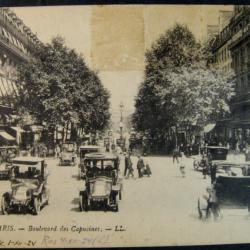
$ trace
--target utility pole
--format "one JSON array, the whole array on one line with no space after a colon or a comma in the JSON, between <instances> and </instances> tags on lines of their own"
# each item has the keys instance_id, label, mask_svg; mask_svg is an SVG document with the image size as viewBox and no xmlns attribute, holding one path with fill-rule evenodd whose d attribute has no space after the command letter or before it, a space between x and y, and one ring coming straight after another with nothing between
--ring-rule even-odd
<instances>
[{"instance_id":1,"label":"utility pole","mask_svg":"<svg viewBox=\"0 0 250 250\"><path fill-rule=\"evenodd\" d=\"M120 121L119 125L120 129L120 139L124 138L123 137L123 112L124 106L122 102L121 102L119 106L120 108Z\"/></svg>"}]
</instances>

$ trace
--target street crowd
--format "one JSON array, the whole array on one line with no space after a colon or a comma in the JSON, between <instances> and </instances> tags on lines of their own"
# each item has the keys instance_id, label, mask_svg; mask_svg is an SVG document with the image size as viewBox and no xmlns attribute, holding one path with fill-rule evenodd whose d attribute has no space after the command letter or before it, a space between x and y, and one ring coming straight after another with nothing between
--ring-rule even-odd
<instances>
[{"instance_id":1,"label":"street crowd","mask_svg":"<svg viewBox=\"0 0 250 250\"><path fill-rule=\"evenodd\" d=\"M137 164L136 169L137 167L138 174L138 178L142 178L144 176L148 176L149 178L152 173L149 165L142 156L139 155L138 157ZM131 158L131 154L130 152L124 153L125 157L125 161L124 176L125 178L129 178L130 176L134 178L134 171L133 164Z\"/></svg>"}]
</instances>

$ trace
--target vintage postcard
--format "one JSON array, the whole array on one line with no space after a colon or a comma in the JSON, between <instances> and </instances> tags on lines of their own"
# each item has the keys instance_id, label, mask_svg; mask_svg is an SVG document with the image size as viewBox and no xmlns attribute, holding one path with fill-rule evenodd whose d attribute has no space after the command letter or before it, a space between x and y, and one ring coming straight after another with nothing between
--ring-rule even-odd
<instances>
[{"instance_id":1,"label":"vintage postcard","mask_svg":"<svg viewBox=\"0 0 250 250\"><path fill-rule=\"evenodd\" d=\"M83 5L82 6L20 7L0 8L0 214L0 247L9 248L98 247L164 246L249 243L250 217L250 22L250 7L246 5Z\"/></svg>"}]
</instances>

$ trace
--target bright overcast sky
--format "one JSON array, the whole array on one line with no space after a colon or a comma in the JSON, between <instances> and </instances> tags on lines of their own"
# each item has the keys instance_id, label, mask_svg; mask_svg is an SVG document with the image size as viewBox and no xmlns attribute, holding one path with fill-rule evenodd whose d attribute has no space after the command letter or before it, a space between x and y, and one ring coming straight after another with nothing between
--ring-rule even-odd
<instances>
[{"instance_id":1,"label":"bright overcast sky","mask_svg":"<svg viewBox=\"0 0 250 250\"><path fill-rule=\"evenodd\" d=\"M98 71L104 85L108 88L111 93L111 104L113 109L117 110L120 102L123 102L128 113L133 111L134 99L139 83L143 80L144 57L145 49L149 48L158 37L177 22L187 25L194 34L198 40L204 39L206 34L206 28L208 24L218 24L218 16L219 10L232 10L232 6L185 6L181 5L177 6L172 5L156 6L148 5L150 6L75 6L53 7L32 7L12 8L15 12L34 33L37 33L38 38L44 42L49 42L52 38L58 34L64 37L67 45L72 48L83 54L88 65Z\"/></svg>"}]
</instances>

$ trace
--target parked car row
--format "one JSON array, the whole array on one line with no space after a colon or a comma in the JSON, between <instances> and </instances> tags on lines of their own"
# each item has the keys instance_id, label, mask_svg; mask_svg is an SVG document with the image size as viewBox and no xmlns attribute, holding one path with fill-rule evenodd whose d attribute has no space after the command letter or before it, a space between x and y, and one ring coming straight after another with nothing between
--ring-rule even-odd
<instances>
[{"instance_id":1,"label":"parked car row","mask_svg":"<svg viewBox=\"0 0 250 250\"><path fill-rule=\"evenodd\" d=\"M79 194L79 207L80 211L88 211L92 209L96 209L118 211L118 198L121 199L122 183L121 178L118 177L119 165L119 158L115 155L104 153L100 153L100 148L95 146L84 146L80 148L79 178L84 179L82 188ZM1 208L3 214L8 214L14 212L18 212L31 213L35 215L39 214L42 207L49 204L50 191L47 181L48 175L48 168L44 159L36 157L15 157L10 164L5 165L4 169L0 173L0 177L11 180L11 188L2 195ZM69 146L69 151L72 152L70 148ZM72 162L70 160L67 164Z\"/></svg>"}]
</instances>

